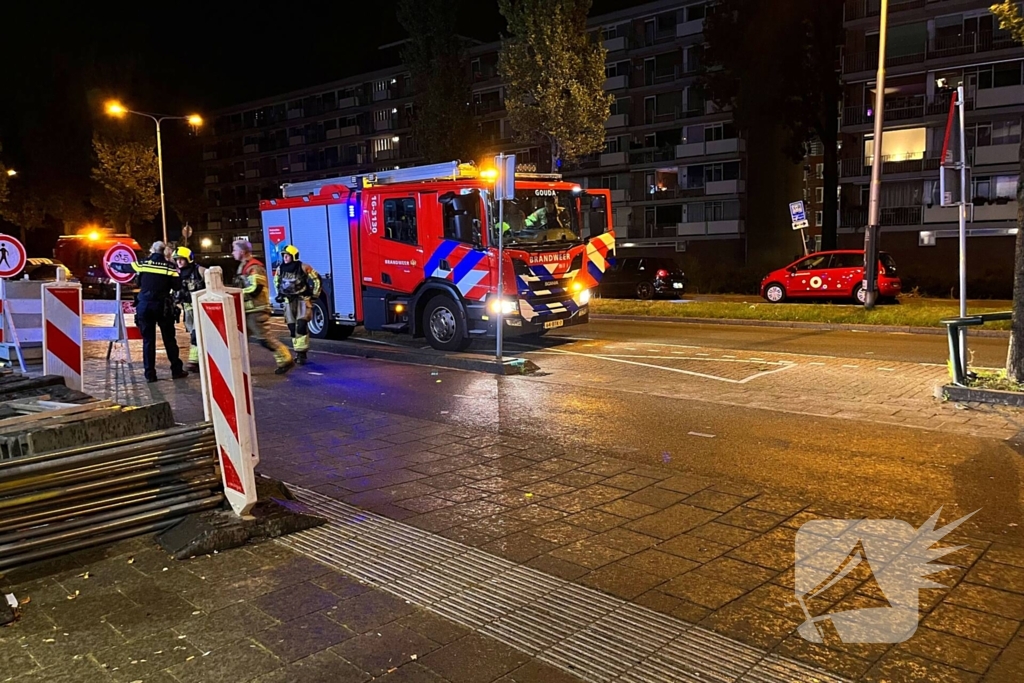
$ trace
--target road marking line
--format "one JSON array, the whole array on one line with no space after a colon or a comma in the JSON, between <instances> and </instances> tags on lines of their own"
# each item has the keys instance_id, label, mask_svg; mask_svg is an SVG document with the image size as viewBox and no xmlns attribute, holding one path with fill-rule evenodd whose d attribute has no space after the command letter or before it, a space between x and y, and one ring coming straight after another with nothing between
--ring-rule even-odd
<instances>
[{"instance_id":1,"label":"road marking line","mask_svg":"<svg viewBox=\"0 0 1024 683\"><path fill-rule=\"evenodd\" d=\"M691 431L687 435L705 438L715 438L715 434L710 434Z\"/></svg>"},{"instance_id":2,"label":"road marking line","mask_svg":"<svg viewBox=\"0 0 1024 683\"><path fill-rule=\"evenodd\" d=\"M843 368L856 369L860 367L857 365L851 365L846 364L842 365Z\"/></svg>"},{"instance_id":3,"label":"road marking line","mask_svg":"<svg viewBox=\"0 0 1024 683\"><path fill-rule=\"evenodd\" d=\"M827 364L823 362L810 362L809 365L820 366L824 366Z\"/></svg>"},{"instance_id":4,"label":"road marking line","mask_svg":"<svg viewBox=\"0 0 1024 683\"><path fill-rule=\"evenodd\" d=\"M895 371L893 368L889 368L881 367L876 369L880 371L890 372L894 372Z\"/></svg>"},{"instance_id":5,"label":"road marking line","mask_svg":"<svg viewBox=\"0 0 1024 683\"><path fill-rule=\"evenodd\" d=\"M736 358L736 356L732 355L723 354L723 358L727 358L732 359Z\"/></svg>"},{"instance_id":6,"label":"road marking line","mask_svg":"<svg viewBox=\"0 0 1024 683\"><path fill-rule=\"evenodd\" d=\"M748 360L752 361L763 362L769 362L764 360L766 359L760 358L755 358L753 357Z\"/></svg>"},{"instance_id":7,"label":"road marking line","mask_svg":"<svg viewBox=\"0 0 1024 683\"><path fill-rule=\"evenodd\" d=\"M695 355L700 356L705 356L705 357L710 355L711 354L703 353L695 353Z\"/></svg>"}]
</instances>

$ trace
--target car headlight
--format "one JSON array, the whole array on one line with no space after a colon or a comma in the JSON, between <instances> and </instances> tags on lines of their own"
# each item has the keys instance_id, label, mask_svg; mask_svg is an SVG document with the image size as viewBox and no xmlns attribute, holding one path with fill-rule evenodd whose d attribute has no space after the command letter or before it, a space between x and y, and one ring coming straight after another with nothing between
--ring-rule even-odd
<instances>
[{"instance_id":1,"label":"car headlight","mask_svg":"<svg viewBox=\"0 0 1024 683\"><path fill-rule=\"evenodd\" d=\"M579 303L582 305L586 304L590 301L591 293L590 289L583 289L579 294Z\"/></svg>"}]
</instances>

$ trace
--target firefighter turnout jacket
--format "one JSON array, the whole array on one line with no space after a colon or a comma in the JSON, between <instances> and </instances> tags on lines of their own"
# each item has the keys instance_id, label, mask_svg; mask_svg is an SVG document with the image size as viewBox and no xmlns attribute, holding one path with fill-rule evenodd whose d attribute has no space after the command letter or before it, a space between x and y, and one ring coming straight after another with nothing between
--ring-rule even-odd
<instances>
[{"instance_id":1,"label":"firefighter turnout jacket","mask_svg":"<svg viewBox=\"0 0 1024 683\"><path fill-rule=\"evenodd\" d=\"M205 289L204 269L196 263L190 263L181 269L179 274L180 282L180 289L178 293L177 300L186 308L191 308L192 304L192 293Z\"/></svg>"},{"instance_id":2,"label":"firefighter turnout jacket","mask_svg":"<svg viewBox=\"0 0 1024 683\"><path fill-rule=\"evenodd\" d=\"M293 260L289 263L282 263L278 268L275 274L275 288L279 295L289 300L302 299L315 299L320 296L321 288L321 283L319 275L313 267L298 260Z\"/></svg>"},{"instance_id":3,"label":"firefighter turnout jacket","mask_svg":"<svg viewBox=\"0 0 1024 683\"><path fill-rule=\"evenodd\" d=\"M239 265L235 281L237 286L242 289L246 313L269 311L270 305L267 275L265 268L261 262L253 257Z\"/></svg>"}]
</instances>

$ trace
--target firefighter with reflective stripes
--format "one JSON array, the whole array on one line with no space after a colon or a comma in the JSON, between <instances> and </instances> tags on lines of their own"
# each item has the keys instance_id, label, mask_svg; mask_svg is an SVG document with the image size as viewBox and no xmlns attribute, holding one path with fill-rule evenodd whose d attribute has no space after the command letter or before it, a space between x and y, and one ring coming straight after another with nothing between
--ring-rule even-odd
<instances>
[{"instance_id":1,"label":"firefighter with reflective stripes","mask_svg":"<svg viewBox=\"0 0 1024 683\"><path fill-rule=\"evenodd\" d=\"M282 264L275 273L275 288L278 293L275 301L284 304L284 314L291 336L297 363L303 366L307 361L307 355L309 343L309 332L308 325L313 315L313 301L321 295L321 281L315 269L299 260L299 250L293 245L287 245L282 252Z\"/></svg>"},{"instance_id":2,"label":"firefighter with reflective stripes","mask_svg":"<svg viewBox=\"0 0 1024 683\"><path fill-rule=\"evenodd\" d=\"M131 264L131 268L137 275L139 290L136 307L136 323L143 340L143 355L144 371L147 382L157 382L155 366L156 342L156 330L159 328L174 379L186 378L189 374L183 367L176 339L173 293L180 288L179 274L174 265L164 258L164 242L157 241L152 245L150 257Z\"/></svg>"},{"instance_id":3,"label":"firefighter with reflective stripes","mask_svg":"<svg viewBox=\"0 0 1024 683\"><path fill-rule=\"evenodd\" d=\"M266 270L262 263L253 257L251 243L246 240L236 240L233 244L233 257L240 263L234 283L243 290L246 320L248 334L255 339L264 347L272 351L277 365L276 374L284 374L294 367L295 363L287 347L272 335L269 328L270 310L269 287Z\"/></svg>"},{"instance_id":4,"label":"firefighter with reflective stripes","mask_svg":"<svg viewBox=\"0 0 1024 683\"><path fill-rule=\"evenodd\" d=\"M195 262L193 250L182 246L175 250L173 256L179 270L180 287L176 293L175 299L182 307L184 315L184 326L190 337L190 343L187 369L191 372L199 372L199 355L196 337L195 320L192 299L193 293L205 289L205 282L204 278L206 269Z\"/></svg>"}]
</instances>

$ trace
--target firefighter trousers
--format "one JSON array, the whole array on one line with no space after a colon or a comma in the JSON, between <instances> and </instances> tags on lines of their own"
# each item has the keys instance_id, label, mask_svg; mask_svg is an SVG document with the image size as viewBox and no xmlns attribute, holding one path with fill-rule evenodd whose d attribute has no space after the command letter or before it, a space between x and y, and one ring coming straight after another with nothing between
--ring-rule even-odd
<instances>
[{"instance_id":1,"label":"firefighter trousers","mask_svg":"<svg viewBox=\"0 0 1024 683\"><path fill-rule=\"evenodd\" d=\"M189 364L198 364L199 357L196 334L194 311L192 305L187 303L183 305L183 317L185 330L190 334L190 343L188 357Z\"/></svg>"},{"instance_id":2,"label":"firefighter trousers","mask_svg":"<svg viewBox=\"0 0 1024 683\"><path fill-rule=\"evenodd\" d=\"M290 332L294 351L301 353L308 351L309 345L309 332L308 325L312 317L313 310L312 305L312 300L307 298L295 298L286 300L284 307L284 316Z\"/></svg>"},{"instance_id":3,"label":"firefighter trousers","mask_svg":"<svg viewBox=\"0 0 1024 683\"><path fill-rule=\"evenodd\" d=\"M246 315L246 323L248 335L257 341L265 348L273 352L277 366L282 367L290 364L293 360L290 352L284 344L271 334L269 327L270 314L266 311L248 311Z\"/></svg>"}]
</instances>

